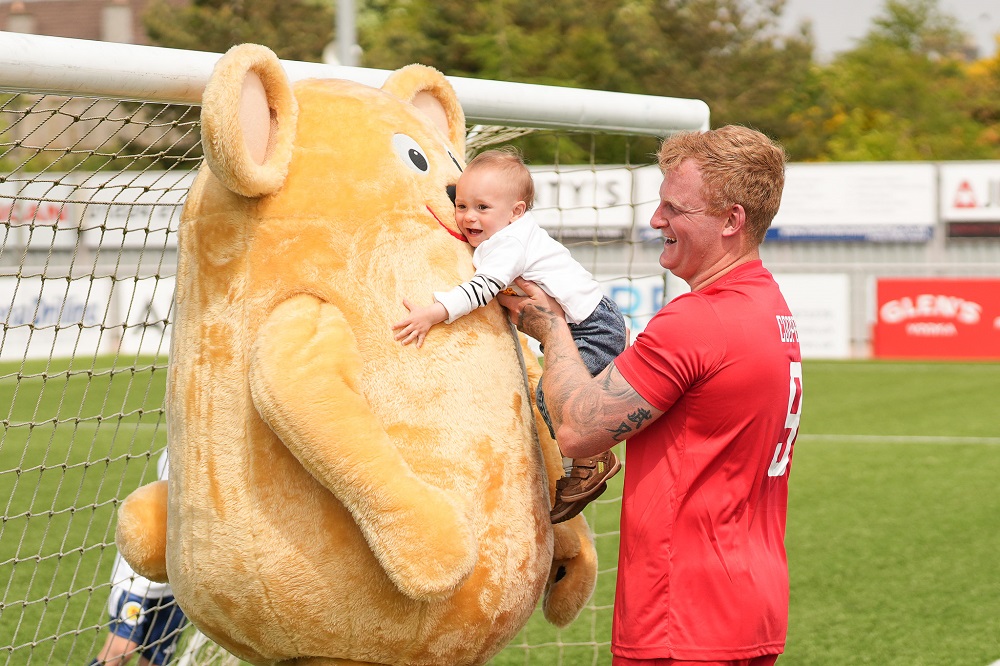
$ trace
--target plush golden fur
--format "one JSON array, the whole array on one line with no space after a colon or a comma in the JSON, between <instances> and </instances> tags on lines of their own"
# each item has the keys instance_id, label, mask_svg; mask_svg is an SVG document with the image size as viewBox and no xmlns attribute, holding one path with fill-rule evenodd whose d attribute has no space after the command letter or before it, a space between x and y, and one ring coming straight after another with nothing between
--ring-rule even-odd
<instances>
[{"instance_id":1,"label":"plush golden fur","mask_svg":"<svg viewBox=\"0 0 1000 666\"><path fill-rule=\"evenodd\" d=\"M146 578L163 583L167 580L166 560L167 481L156 481L140 488L127 497L120 508L119 519L116 532L130 538L119 539L121 553L127 561L142 562Z\"/></svg>"},{"instance_id":2,"label":"plush golden fur","mask_svg":"<svg viewBox=\"0 0 1000 666\"><path fill-rule=\"evenodd\" d=\"M263 46L237 46L220 61L205 93L202 111L206 165L196 179L183 213L167 402L170 468L167 496L140 488L121 506L118 545L135 570L162 578L161 561L180 605L204 634L253 664L482 664L518 633L544 593L546 618L561 626L573 621L593 591L597 568L592 536L582 516L553 528L548 517L555 479L561 472L558 449L537 422L515 335L497 303L431 331L422 349L395 343L389 325L404 316L403 297L420 302L472 276L470 247L459 239L447 186L455 184L464 152L464 115L451 87L440 72L414 65L394 73L381 90L341 80L308 80L290 87L276 58ZM530 383L538 382L539 367L528 354Z\"/></svg>"}]
</instances>

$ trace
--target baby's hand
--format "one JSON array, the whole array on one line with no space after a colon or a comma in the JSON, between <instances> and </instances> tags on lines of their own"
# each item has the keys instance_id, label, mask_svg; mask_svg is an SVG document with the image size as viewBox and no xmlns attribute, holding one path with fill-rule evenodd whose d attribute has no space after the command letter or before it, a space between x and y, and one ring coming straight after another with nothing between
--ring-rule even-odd
<instances>
[{"instance_id":1,"label":"baby's hand","mask_svg":"<svg viewBox=\"0 0 1000 666\"><path fill-rule=\"evenodd\" d=\"M430 328L435 324L447 319L447 312L443 305L437 302L422 308L413 306L407 299L403 299L403 304L410 313L408 317L392 325L392 330L397 331L393 338L405 346L412 342L416 342L417 349L421 347Z\"/></svg>"}]
</instances>

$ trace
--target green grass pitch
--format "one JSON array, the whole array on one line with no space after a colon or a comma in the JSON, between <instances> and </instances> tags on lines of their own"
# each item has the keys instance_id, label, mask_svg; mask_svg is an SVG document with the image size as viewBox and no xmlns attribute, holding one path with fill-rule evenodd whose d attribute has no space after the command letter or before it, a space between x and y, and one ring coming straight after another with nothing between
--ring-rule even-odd
<instances>
[{"instance_id":1,"label":"green grass pitch","mask_svg":"<svg viewBox=\"0 0 1000 666\"><path fill-rule=\"evenodd\" d=\"M952 665L987 666L1000 658L1000 419L996 414L1000 388L1000 364L807 361L804 365L804 414L792 464L787 542L791 575L790 630L783 666L863 664L911 666ZM113 548L115 501L155 475L155 455L166 443L162 406L165 367L140 359L135 371L100 358L97 363L76 361L70 374L67 363L0 364L0 410L5 428L0 443L0 500L4 507L0 544L0 661L9 665L87 663L101 641ZM601 571L593 602L567 630L556 631L537 614L509 647L492 661L494 665L610 664L609 641L615 577L620 474L606 495L584 512L597 535Z\"/></svg>"}]
</instances>

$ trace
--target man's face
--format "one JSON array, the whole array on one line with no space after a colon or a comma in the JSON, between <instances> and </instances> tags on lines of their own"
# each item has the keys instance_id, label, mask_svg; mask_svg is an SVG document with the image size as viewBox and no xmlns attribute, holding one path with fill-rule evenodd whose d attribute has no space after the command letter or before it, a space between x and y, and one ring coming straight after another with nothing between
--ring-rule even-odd
<instances>
[{"instance_id":1,"label":"man's face","mask_svg":"<svg viewBox=\"0 0 1000 666\"><path fill-rule=\"evenodd\" d=\"M699 169L693 161L685 160L674 170L665 174L659 192L660 202L650 221L650 227L661 231L664 239L664 247L659 259L660 265L688 283L694 291L699 287L703 279L713 274L713 270L723 258L725 253L722 242L728 215L713 215L708 212L708 206L702 195L702 179Z\"/></svg>"},{"instance_id":2,"label":"man's face","mask_svg":"<svg viewBox=\"0 0 1000 666\"><path fill-rule=\"evenodd\" d=\"M516 199L507 184L502 182L499 175L490 169L477 169L463 173L457 184L455 204L456 208L456 222L472 247L476 247L524 213L524 203Z\"/></svg>"}]
</instances>

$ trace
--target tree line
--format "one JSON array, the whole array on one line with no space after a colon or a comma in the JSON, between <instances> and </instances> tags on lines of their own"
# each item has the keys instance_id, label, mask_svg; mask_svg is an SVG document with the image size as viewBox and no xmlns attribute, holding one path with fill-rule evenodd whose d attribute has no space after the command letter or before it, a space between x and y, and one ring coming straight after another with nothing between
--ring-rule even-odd
<instances>
[{"instance_id":1,"label":"tree line","mask_svg":"<svg viewBox=\"0 0 1000 666\"><path fill-rule=\"evenodd\" d=\"M415 61L435 67L448 75L699 99L709 104L713 127L734 122L759 129L784 144L792 161L862 161L1000 159L1000 54L987 58L970 57L970 38L935 0L886 0L866 33L852 48L823 63L816 58L811 27L806 23L794 34L780 34L783 0L472 0L458 4L433 0L356 0L361 66L392 70ZM158 0L144 17L149 40L160 46L221 52L238 43L253 42L269 45L281 58L318 62L334 35L334 9L329 0L196 0L179 8Z\"/></svg>"}]
</instances>

